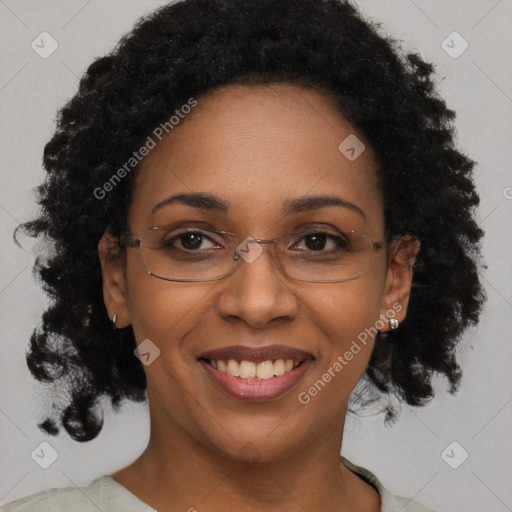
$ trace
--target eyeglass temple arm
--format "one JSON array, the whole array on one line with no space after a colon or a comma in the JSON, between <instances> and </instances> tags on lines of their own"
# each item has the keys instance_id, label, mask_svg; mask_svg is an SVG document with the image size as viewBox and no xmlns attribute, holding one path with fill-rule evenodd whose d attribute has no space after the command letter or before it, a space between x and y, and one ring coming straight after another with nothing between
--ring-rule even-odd
<instances>
[{"instance_id":1,"label":"eyeglass temple arm","mask_svg":"<svg viewBox=\"0 0 512 512\"><path fill-rule=\"evenodd\" d=\"M121 247L131 247L136 248L140 247L140 243L141 241L142 240L133 238L131 234L129 233L125 233L121 235L120 234L118 245Z\"/></svg>"}]
</instances>

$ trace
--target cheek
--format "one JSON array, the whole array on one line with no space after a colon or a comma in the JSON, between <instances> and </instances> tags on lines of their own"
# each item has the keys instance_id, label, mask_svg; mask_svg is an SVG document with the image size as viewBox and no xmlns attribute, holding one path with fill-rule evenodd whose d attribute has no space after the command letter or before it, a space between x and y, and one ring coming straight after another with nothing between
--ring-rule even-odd
<instances>
[{"instance_id":1,"label":"cheek","mask_svg":"<svg viewBox=\"0 0 512 512\"><path fill-rule=\"evenodd\" d=\"M156 346L154 352L158 354L159 362L172 360L174 364L182 366L182 362L179 353L179 341L187 327L192 322L197 321L197 307L207 292L202 284L182 283L162 280L149 275L145 268L138 250L129 254L126 262L127 306L131 324L137 345L139 345L146 340L150 340L151 344L145 343L151 347ZM149 380L156 373L161 364L151 364L144 367Z\"/></svg>"},{"instance_id":2,"label":"cheek","mask_svg":"<svg viewBox=\"0 0 512 512\"><path fill-rule=\"evenodd\" d=\"M346 388L355 386L365 370L373 348L376 331L381 326L376 324L379 319L381 296L376 290L380 290L380 281L374 280L370 274L349 282L326 286L310 303L309 314L313 322L322 330L329 342L324 347L321 363L319 360L319 370L322 375L326 372L343 373L345 377Z\"/></svg>"},{"instance_id":3,"label":"cheek","mask_svg":"<svg viewBox=\"0 0 512 512\"><path fill-rule=\"evenodd\" d=\"M162 351L169 352L179 351L181 339L191 326L200 322L203 314L202 308L209 299L209 291L212 287L208 287L201 283L182 283L160 280L146 274L135 278L130 287L129 313L136 339L138 343L147 338L151 339Z\"/></svg>"},{"instance_id":4,"label":"cheek","mask_svg":"<svg viewBox=\"0 0 512 512\"><path fill-rule=\"evenodd\" d=\"M190 332L204 321L205 315L204 309L210 301L211 286L207 287L203 284L168 282L146 275L137 276L131 283L129 305L130 317L137 345L148 348L152 361L144 367L148 385L148 394L152 395L152 406L157 412L163 403L165 411L177 423L190 432L197 430L197 424L207 423L208 415L201 421L202 409L197 410L197 400L200 396L195 389L195 382L199 368L190 350ZM197 421L190 421L195 415Z\"/></svg>"},{"instance_id":5,"label":"cheek","mask_svg":"<svg viewBox=\"0 0 512 512\"><path fill-rule=\"evenodd\" d=\"M313 430L327 429L335 417L341 423L345 414L349 398L365 371L374 345L375 332L370 329L379 318L380 308L379 294L375 292L377 285L368 275L363 278L319 289L318 295L310 298L308 314L315 325L316 332L321 331L326 342L322 344L321 356L315 363L315 369L298 390L296 398L302 407L300 414L303 422L305 417L314 418L311 424Z\"/></svg>"}]
</instances>

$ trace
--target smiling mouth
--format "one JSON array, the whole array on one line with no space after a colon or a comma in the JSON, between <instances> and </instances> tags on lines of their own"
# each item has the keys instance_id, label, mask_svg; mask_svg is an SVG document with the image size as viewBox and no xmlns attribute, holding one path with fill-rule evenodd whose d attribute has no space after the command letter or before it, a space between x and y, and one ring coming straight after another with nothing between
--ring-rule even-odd
<instances>
[{"instance_id":1,"label":"smiling mouth","mask_svg":"<svg viewBox=\"0 0 512 512\"><path fill-rule=\"evenodd\" d=\"M231 359L226 361L222 360L221 366L226 365L225 370L231 369L235 374L238 370L239 375L233 375L227 371L222 371L219 367L219 360L211 360L199 357L198 363L202 366L210 380L219 388L228 394L240 400L251 402L263 402L278 398L293 389L304 376L313 363L313 358L301 360L285 359L261 361L257 364L253 361ZM281 375L273 375L274 371L279 373L283 371ZM212 365L217 364L217 369ZM262 378L258 377L258 371Z\"/></svg>"},{"instance_id":2,"label":"smiling mouth","mask_svg":"<svg viewBox=\"0 0 512 512\"><path fill-rule=\"evenodd\" d=\"M311 354L295 348L277 345L254 347L243 346L239 345L210 351L202 354L197 359L211 381L219 388L238 399L246 401L257 402L267 401L278 397L286 393L295 387L315 361L315 357Z\"/></svg>"},{"instance_id":3,"label":"smiling mouth","mask_svg":"<svg viewBox=\"0 0 512 512\"><path fill-rule=\"evenodd\" d=\"M282 359L268 360L260 362L256 362L247 360L241 360L231 359L225 360L221 359L215 360L203 358L198 359L205 362L215 369L234 377L242 379L248 379L267 380L284 375L304 364L305 360L301 359Z\"/></svg>"}]
</instances>

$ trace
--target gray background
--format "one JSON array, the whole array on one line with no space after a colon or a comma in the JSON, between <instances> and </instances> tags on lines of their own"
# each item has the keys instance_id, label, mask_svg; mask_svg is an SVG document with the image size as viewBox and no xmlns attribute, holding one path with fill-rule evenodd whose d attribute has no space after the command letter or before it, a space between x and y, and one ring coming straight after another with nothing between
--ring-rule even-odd
<instances>
[{"instance_id":1,"label":"gray background","mask_svg":"<svg viewBox=\"0 0 512 512\"><path fill-rule=\"evenodd\" d=\"M404 41L404 48L419 51L423 57L437 64L439 90L456 113L459 147L478 163L477 180L482 200L478 216L486 232L485 253L489 269L482 275L489 299L479 327L467 332L459 354L465 371L461 390L455 397L447 394L445 380L436 381L437 398L423 409L403 408L400 420L393 428L384 428L381 415L348 419L343 452L351 460L372 470L391 491L417 499L438 511L501 512L512 510L511 465L512 392L510 367L512 348L509 319L512 314L511 230L512 198L511 150L512 120L512 0L364 0L357 2L369 18L382 22L383 30ZM145 448L149 433L147 406L127 403L120 415L113 414L106 404L105 426L98 439L79 445L62 433L56 438L44 436L35 425L42 411L41 386L33 382L24 361L27 342L45 307L45 297L31 276L32 252L19 250L12 242L12 232L18 222L28 220L37 211L32 190L42 179L41 158L45 142L51 137L56 109L75 93L78 79L92 60L109 49L139 16L165 2L150 0L0 0L1 64L0 68L1 150L0 231L1 243L0 290L0 318L1 324L0 365L0 504L47 488L87 484L97 476L108 473L130 462ZM31 47L31 43L42 31L48 31L60 46L48 59L42 59ZM41 469L30 456L43 440L49 442L59 456L48 469ZM455 30L470 44L466 52L454 60L440 45ZM463 449L469 453L468 460L453 470L440 455L454 440L460 445L448 452L451 464L459 462Z\"/></svg>"}]
</instances>

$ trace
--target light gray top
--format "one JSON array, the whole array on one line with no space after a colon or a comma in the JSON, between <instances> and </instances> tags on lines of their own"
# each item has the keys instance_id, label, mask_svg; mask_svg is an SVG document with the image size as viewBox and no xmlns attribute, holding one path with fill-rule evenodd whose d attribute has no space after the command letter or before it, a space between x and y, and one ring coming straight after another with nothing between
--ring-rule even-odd
<instances>
[{"instance_id":1,"label":"light gray top","mask_svg":"<svg viewBox=\"0 0 512 512\"><path fill-rule=\"evenodd\" d=\"M145 503L108 475L104 475L92 481L88 486L80 488L76 487L52 488L8 503L0 507L0 511L5 512L96 512L100 511L105 512L158 512ZM380 495L381 503L381 512L434 512L417 502L391 494L371 472L364 468L355 465L342 456L340 461L349 469L362 477L376 488Z\"/></svg>"}]
</instances>

